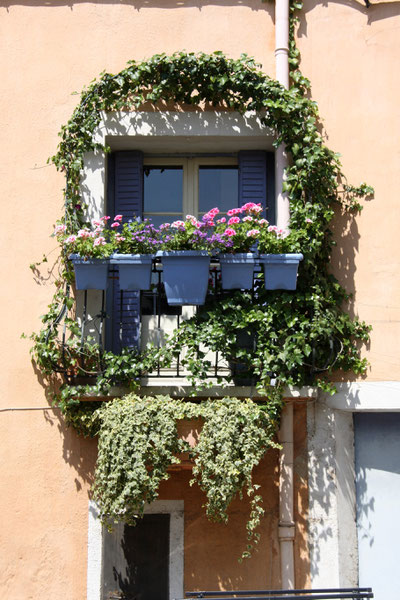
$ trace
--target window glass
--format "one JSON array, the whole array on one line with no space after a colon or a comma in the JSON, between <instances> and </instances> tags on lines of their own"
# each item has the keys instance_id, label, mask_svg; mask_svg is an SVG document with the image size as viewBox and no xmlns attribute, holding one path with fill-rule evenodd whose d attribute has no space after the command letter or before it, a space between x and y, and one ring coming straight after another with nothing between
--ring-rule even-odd
<instances>
[{"instance_id":1,"label":"window glass","mask_svg":"<svg viewBox=\"0 0 400 600\"><path fill-rule=\"evenodd\" d=\"M230 208L238 206L238 166L199 166L199 215L207 212L214 207L219 207L221 212L226 213Z\"/></svg>"},{"instance_id":2,"label":"window glass","mask_svg":"<svg viewBox=\"0 0 400 600\"><path fill-rule=\"evenodd\" d=\"M143 208L144 216L152 216L151 213L177 213L182 214L183 208L183 170L182 166L144 166L144 204Z\"/></svg>"}]
</instances>

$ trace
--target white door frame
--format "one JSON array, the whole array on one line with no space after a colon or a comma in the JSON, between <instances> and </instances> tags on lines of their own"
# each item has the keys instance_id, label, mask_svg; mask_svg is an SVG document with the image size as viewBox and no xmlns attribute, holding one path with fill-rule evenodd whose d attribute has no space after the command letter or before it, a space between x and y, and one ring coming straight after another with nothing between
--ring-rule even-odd
<instances>
[{"instance_id":1,"label":"white door frame","mask_svg":"<svg viewBox=\"0 0 400 600\"><path fill-rule=\"evenodd\" d=\"M170 514L169 565L169 600L183 597L184 589L184 500L157 500L151 504L145 507L145 514ZM102 578L102 566L104 528L100 520L97 506L93 501L89 501L88 532L87 600L101 600Z\"/></svg>"}]
</instances>

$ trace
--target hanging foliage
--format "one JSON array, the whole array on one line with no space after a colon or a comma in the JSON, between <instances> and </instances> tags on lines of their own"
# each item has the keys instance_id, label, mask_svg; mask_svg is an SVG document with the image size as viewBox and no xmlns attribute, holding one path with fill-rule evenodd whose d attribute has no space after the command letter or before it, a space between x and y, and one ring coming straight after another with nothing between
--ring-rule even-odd
<instances>
[{"instance_id":1,"label":"hanging foliage","mask_svg":"<svg viewBox=\"0 0 400 600\"><path fill-rule=\"evenodd\" d=\"M168 466L180 463L179 453L188 451L194 461L192 485L197 482L206 496L206 514L212 521L228 522L228 507L236 496L242 497L244 491L250 499L250 514L247 523L248 545L242 557L250 556L253 543L258 543L259 535L257 529L263 514L262 497L252 477L254 467L258 465L268 448L278 448L274 438L279 421L280 401L278 396L267 406L260 406L250 400L227 398L197 403L171 399L167 396L145 397L141 398L133 394L106 404L94 413L93 420L98 426L98 455L95 477L94 495L102 520L110 527L120 519L133 526L142 515L146 504L157 499L160 482L169 478ZM203 424L197 445L193 448L177 436L177 421L184 419L201 419Z\"/></svg>"},{"instance_id":2,"label":"hanging foliage","mask_svg":"<svg viewBox=\"0 0 400 600\"><path fill-rule=\"evenodd\" d=\"M257 542L256 530L262 513L261 498L252 479L252 471L268 447L274 447L273 435L278 426L283 386L313 384L333 392L330 374L336 369L364 373L368 364L360 355L360 345L368 340L369 326L344 310L349 296L332 274L330 264L334 242L330 228L335 208L347 212L351 219L361 208L360 199L373 192L366 184L355 187L345 184L338 155L326 147L319 131L317 105L305 95L310 86L299 70L299 54L295 42L295 9L302 7L297 1L291 4L290 43L291 90L287 90L262 72L254 60L244 55L235 60L216 52L212 54L178 52L170 56L161 53L141 62L132 61L118 74L103 73L85 89L69 122L61 128L59 148L51 160L66 175L65 212L58 222L71 236L85 224L86 207L81 198L80 184L86 151L108 152L108 148L96 143L93 136L105 112L139 110L146 104L175 103L194 106L210 105L219 110L256 111L263 125L274 132L274 146L284 143L291 159L286 175L285 189L290 199L290 228L297 233L298 248L303 254L296 293L259 290L256 296L241 291L199 309L194 317L182 323L161 349L149 346L141 353L125 348L120 355L101 353L101 371L94 385L73 386L68 382L55 389L55 397L68 419L79 431L99 435L99 454L96 473L95 496L105 522L121 518L134 523L143 512L144 503L156 499L160 482L168 477L168 466L179 461L178 453L188 448L177 437L176 421L181 418L202 418L205 424L197 446L190 451L194 461L193 478L206 494L206 512L211 519L226 521L228 505L237 494L248 494L251 509L247 528L249 539ZM227 361L238 361L256 379L259 390L270 399L263 405L232 399L185 403L165 397L149 398L127 397L99 407L97 403L79 403L79 396L88 393L107 395L115 383L131 388L139 385L140 378L159 364L166 367L184 349L183 363L195 389L208 387L208 366L206 348L220 353ZM79 364L82 355L95 363L100 351L91 340L81 343L69 291L73 276L61 246L61 267L56 291L39 333L32 335L34 359L45 374L52 375L60 363L67 374L86 375ZM57 328L63 318L69 345L59 343ZM276 388L270 386L271 378L276 379ZM243 339L252 339L252 344L243 344Z\"/></svg>"}]
</instances>

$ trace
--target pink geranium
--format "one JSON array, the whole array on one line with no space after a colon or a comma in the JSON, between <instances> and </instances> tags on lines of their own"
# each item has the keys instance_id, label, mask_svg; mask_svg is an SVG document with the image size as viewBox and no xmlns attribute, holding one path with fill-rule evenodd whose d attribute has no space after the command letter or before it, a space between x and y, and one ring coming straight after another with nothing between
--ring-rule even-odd
<instances>
[{"instance_id":1,"label":"pink geranium","mask_svg":"<svg viewBox=\"0 0 400 600\"><path fill-rule=\"evenodd\" d=\"M241 210L245 212L253 212L257 214L258 213L262 211L262 208L260 203L256 204L257 203L248 202L250 203L247 203L241 207Z\"/></svg>"},{"instance_id":2,"label":"pink geranium","mask_svg":"<svg viewBox=\"0 0 400 600\"><path fill-rule=\"evenodd\" d=\"M57 226L56 224L54 231L54 235L59 235L63 233L65 233L66 229L67 229L65 224L58 224Z\"/></svg>"},{"instance_id":3,"label":"pink geranium","mask_svg":"<svg viewBox=\"0 0 400 600\"><path fill-rule=\"evenodd\" d=\"M242 208L234 208L227 211L227 215L230 217L240 214L242 212Z\"/></svg>"},{"instance_id":4,"label":"pink geranium","mask_svg":"<svg viewBox=\"0 0 400 600\"><path fill-rule=\"evenodd\" d=\"M230 237L236 235L236 231L235 230L231 228L227 228L224 233L226 235Z\"/></svg>"},{"instance_id":5,"label":"pink geranium","mask_svg":"<svg viewBox=\"0 0 400 600\"><path fill-rule=\"evenodd\" d=\"M240 218L236 216L231 217L228 221L228 224L231 225L236 224L240 222Z\"/></svg>"},{"instance_id":6,"label":"pink geranium","mask_svg":"<svg viewBox=\"0 0 400 600\"><path fill-rule=\"evenodd\" d=\"M121 221L123 219L123 215L118 214L118 216L117 214L114 218L114 221Z\"/></svg>"},{"instance_id":7,"label":"pink geranium","mask_svg":"<svg viewBox=\"0 0 400 600\"><path fill-rule=\"evenodd\" d=\"M71 235L64 241L68 244L70 244L76 242L77 236L75 235Z\"/></svg>"},{"instance_id":8,"label":"pink geranium","mask_svg":"<svg viewBox=\"0 0 400 600\"><path fill-rule=\"evenodd\" d=\"M114 222L113 224L112 222L111 228L115 228L120 226L120 223L118 222Z\"/></svg>"},{"instance_id":9,"label":"pink geranium","mask_svg":"<svg viewBox=\"0 0 400 600\"><path fill-rule=\"evenodd\" d=\"M248 236L246 237L257 237L259 235L260 231L257 229L251 229L253 230L249 230L246 235Z\"/></svg>"}]
</instances>

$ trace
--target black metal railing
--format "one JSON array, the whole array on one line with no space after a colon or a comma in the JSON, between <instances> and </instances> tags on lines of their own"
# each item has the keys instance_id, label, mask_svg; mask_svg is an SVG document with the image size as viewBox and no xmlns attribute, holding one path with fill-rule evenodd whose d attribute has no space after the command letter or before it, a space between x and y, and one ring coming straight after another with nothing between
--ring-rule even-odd
<instances>
[{"instance_id":1,"label":"black metal railing","mask_svg":"<svg viewBox=\"0 0 400 600\"><path fill-rule=\"evenodd\" d=\"M65 310L57 325L60 341L60 361L54 365L54 370L63 374L68 381L89 383L103 373L105 368L104 353L111 349L110 337L115 335L115 331L119 332L119 352L123 349L122 330L126 325L123 321L122 311L118 322L112 309L112 295L109 291L85 290L76 292L75 301L72 314ZM197 311L198 307L169 306L164 290L162 266L160 260L154 258L152 268L152 285L150 290L140 292L140 325L138 332L136 348L132 346L132 352L139 351L149 342L158 347L163 346L163 338L166 332L171 332L180 325L183 319L188 318ZM218 352L209 352L205 349L209 363L208 374L211 379L217 379L230 374L238 385L250 385L254 383L249 377L243 364L234 360L228 362L221 357ZM147 378L164 380L170 378L185 378L187 373L182 363L182 355L178 355L167 367L159 361L152 371L143 375ZM219 262L215 259L211 261L209 285L205 303L215 302L233 292L221 290ZM251 347L255 341L248 336L239 341L243 347ZM112 281L118 279L118 269L110 267L109 277ZM248 291L254 296L261 283L255 275L253 289ZM123 307L125 291L120 290L119 304ZM71 319L76 320L71 334ZM256 276L260 270L256 266ZM71 369L71 358L73 365Z\"/></svg>"}]
</instances>

